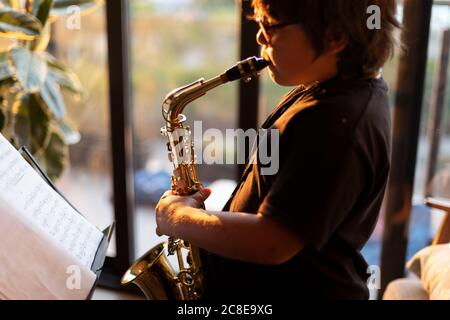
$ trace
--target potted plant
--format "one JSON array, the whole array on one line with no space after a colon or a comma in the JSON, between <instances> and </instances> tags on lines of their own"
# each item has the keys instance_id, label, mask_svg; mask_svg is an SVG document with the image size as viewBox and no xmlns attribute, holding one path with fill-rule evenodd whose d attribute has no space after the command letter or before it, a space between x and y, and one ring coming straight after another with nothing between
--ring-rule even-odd
<instances>
[{"instance_id":1,"label":"potted plant","mask_svg":"<svg viewBox=\"0 0 450 320\"><path fill-rule=\"evenodd\" d=\"M73 96L78 97L82 96L82 87L77 76L66 66L49 53L47 49L51 38L51 25L59 16L72 14L94 8L102 4L102 0L0 0L0 37L11 39L11 44L7 47L0 48L0 132L12 143L17 147L26 146L37 159L51 179L56 179L61 175L68 160L68 145L76 143L80 140L80 135L71 123L66 114L63 91L71 92Z\"/></svg>"}]
</instances>

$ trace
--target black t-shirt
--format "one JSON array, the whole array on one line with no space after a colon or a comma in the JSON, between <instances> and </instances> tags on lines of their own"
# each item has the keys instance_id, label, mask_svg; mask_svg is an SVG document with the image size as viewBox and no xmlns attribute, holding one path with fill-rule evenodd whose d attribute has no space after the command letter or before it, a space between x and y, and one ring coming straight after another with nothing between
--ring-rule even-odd
<instances>
[{"instance_id":1,"label":"black t-shirt","mask_svg":"<svg viewBox=\"0 0 450 320\"><path fill-rule=\"evenodd\" d=\"M344 80L337 77L317 86L305 89L297 88L287 95L264 124L264 128L278 129L280 134L279 153L279 171L274 175L261 175L262 163L249 164L244 175L224 209L231 212L259 213L281 220L294 229L306 245L293 259L281 265L263 265L233 260L207 253L205 259L206 278L205 295L206 299L227 298L294 298L317 299L368 299L367 265L360 251L369 238L376 224L384 193L390 166L391 130L390 115L386 85L383 79L356 79Z\"/></svg>"}]
</instances>

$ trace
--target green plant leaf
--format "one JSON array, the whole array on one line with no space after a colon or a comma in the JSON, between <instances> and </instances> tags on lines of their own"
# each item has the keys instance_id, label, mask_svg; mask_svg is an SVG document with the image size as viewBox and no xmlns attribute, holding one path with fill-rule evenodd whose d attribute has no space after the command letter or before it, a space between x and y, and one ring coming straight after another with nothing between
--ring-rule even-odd
<instances>
[{"instance_id":1,"label":"green plant leaf","mask_svg":"<svg viewBox=\"0 0 450 320\"><path fill-rule=\"evenodd\" d=\"M72 9L75 8L81 11L89 10L90 9L92 10L102 5L104 1L102 0L54 0L53 8L51 12L52 15L62 16L65 15L71 15L75 13Z\"/></svg>"},{"instance_id":2,"label":"green plant leaf","mask_svg":"<svg viewBox=\"0 0 450 320\"><path fill-rule=\"evenodd\" d=\"M33 12L38 20L40 21L43 26L45 26L51 10L53 5L54 0L43 0L39 1L34 1L33 5L34 7Z\"/></svg>"},{"instance_id":3,"label":"green plant leaf","mask_svg":"<svg viewBox=\"0 0 450 320\"><path fill-rule=\"evenodd\" d=\"M14 71L10 63L9 58L9 52L0 52L0 81L2 81L10 78L14 76Z\"/></svg>"},{"instance_id":4,"label":"green plant leaf","mask_svg":"<svg viewBox=\"0 0 450 320\"><path fill-rule=\"evenodd\" d=\"M27 146L32 153L35 154L43 151L48 143L49 127L50 120L48 115L43 108L42 102L37 94L25 94L17 100L14 106L14 117L15 115L14 129L18 144Z\"/></svg>"},{"instance_id":5,"label":"green plant leaf","mask_svg":"<svg viewBox=\"0 0 450 320\"><path fill-rule=\"evenodd\" d=\"M49 143L43 153L38 156L37 159L51 180L55 180L60 177L68 161L68 149L67 145L64 140L63 136L59 130L53 126L51 126Z\"/></svg>"},{"instance_id":6,"label":"green plant leaf","mask_svg":"<svg viewBox=\"0 0 450 320\"><path fill-rule=\"evenodd\" d=\"M47 52L46 52L42 54L46 60L48 65L53 68L60 69L58 70L66 71L70 69L63 63L57 60L54 56Z\"/></svg>"},{"instance_id":7,"label":"green plant leaf","mask_svg":"<svg viewBox=\"0 0 450 320\"><path fill-rule=\"evenodd\" d=\"M11 77L12 78L7 78L0 81L0 95L2 96L7 94L10 93L12 88L17 85L17 82Z\"/></svg>"},{"instance_id":8,"label":"green plant leaf","mask_svg":"<svg viewBox=\"0 0 450 320\"><path fill-rule=\"evenodd\" d=\"M20 10L20 0L1 0L0 3L1 3L12 8L16 10Z\"/></svg>"},{"instance_id":9,"label":"green plant leaf","mask_svg":"<svg viewBox=\"0 0 450 320\"><path fill-rule=\"evenodd\" d=\"M81 135L79 132L71 122L70 120L66 119L63 120L65 121L57 121L58 127L60 128L61 132L62 133L67 144L70 145L77 144L81 139Z\"/></svg>"},{"instance_id":10,"label":"green plant leaf","mask_svg":"<svg viewBox=\"0 0 450 320\"><path fill-rule=\"evenodd\" d=\"M80 94L83 92L83 88L79 79L77 75L74 73L68 70L69 71L62 71L59 69L53 68L49 68L48 76L50 77L58 84L64 89L66 89L76 94Z\"/></svg>"},{"instance_id":11,"label":"green plant leaf","mask_svg":"<svg viewBox=\"0 0 450 320\"><path fill-rule=\"evenodd\" d=\"M48 22L48 24L46 24L41 33L36 39L32 40L30 46L30 50L34 52L40 53L44 52L47 48L50 41L51 35L51 26Z\"/></svg>"},{"instance_id":12,"label":"green plant leaf","mask_svg":"<svg viewBox=\"0 0 450 320\"><path fill-rule=\"evenodd\" d=\"M51 114L56 118L60 120L64 119L65 111L65 105L63 97L61 91L60 87L56 81L51 77L47 77L47 78L43 86L41 87L40 94L41 97Z\"/></svg>"},{"instance_id":13,"label":"green plant leaf","mask_svg":"<svg viewBox=\"0 0 450 320\"><path fill-rule=\"evenodd\" d=\"M83 88L81 83L77 75L61 62L57 61L57 59L51 55L45 52L45 55L49 69L48 70L49 76L53 78L63 89L66 89L74 93L79 94L83 94Z\"/></svg>"},{"instance_id":14,"label":"green plant leaf","mask_svg":"<svg viewBox=\"0 0 450 320\"><path fill-rule=\"evenodd\" d=\"M42 29L42 25L38 19L31 15L23 12L17 11L9 7L0 7L0 36L18 39L23 40L32 40L36 38L40 33Z\"/></svg>"},{"instance_id":15,"label":"green plant leaf","mask_svg":"<svg viewBox=\"0 0 450 320\"><path fill-rule=\"evenodd\" d=\"M11 58L16 70L16 75L18 79L24 88L27 93L31 92L35 92L40 90L44 83L47 75L47 63L44 57L38 53L34 53L27 49L22 47L15 47L10 50Z\"/></svg>"}]
</instances>

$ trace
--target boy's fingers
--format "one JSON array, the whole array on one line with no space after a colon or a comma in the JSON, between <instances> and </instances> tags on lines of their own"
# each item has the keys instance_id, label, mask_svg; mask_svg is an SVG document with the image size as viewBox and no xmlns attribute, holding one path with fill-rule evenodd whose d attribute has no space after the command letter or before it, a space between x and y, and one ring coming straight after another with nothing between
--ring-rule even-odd
<instances>
[{"instance_id":1,"label":"boy's fingers","mask_svg":"<svg viewBox=\"0 0 450 320\"><path fill-rule=\"evenodd\" d=\"M202 203L209 197L211 193L211 189L207 188L206 188L199 190L195 195L194 193L193 198L198 202Z\"/></svg>"},{"instance_id":2,"label":"boy's fingers","mask_svg":"<svg viewBox=\"0 0 450 320\"><path fill-rule=\"evenodd\" d=\"M161 200L162 200L173 194L172 191L173 190L169 190L167 191L161 196Z\"/></svg>"}]
</instances>

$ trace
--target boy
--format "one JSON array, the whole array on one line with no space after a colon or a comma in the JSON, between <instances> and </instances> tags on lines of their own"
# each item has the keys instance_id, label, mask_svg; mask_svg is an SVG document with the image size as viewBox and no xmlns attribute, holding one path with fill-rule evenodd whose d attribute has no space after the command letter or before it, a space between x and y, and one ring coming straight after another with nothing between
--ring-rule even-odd
<instances>
[{"instance_id":1,"label":"boy","mask_svg":"<svg viewBox=\"0 0 450 320\"><path fill-rule=\"evenodd\" d=\"M360 253L375 227L383 197L390 167L390 114L387 95L387 87L381 76L381 68L393 53L395 42L393 34L399 24L396 19L396 0L253 0L254 16L260 27L256 40L262 47L262 56L271 63L270 76L278 85L298 87L287 95L262 126L268 129L278 129L280 133L279 157L280 161L278 173L272 176L262 176L260 163L249 166L234 193L221 213L198 209L211 192L207 188L190 197L179 197L166 192L156 207L157 233L183 239L205 250L205 298L277 298L288 297L308 299L368 299L367 265ZM371 4L380 7L381 30L367 28L368 8Z\"/></svg>"}]
</instances>

